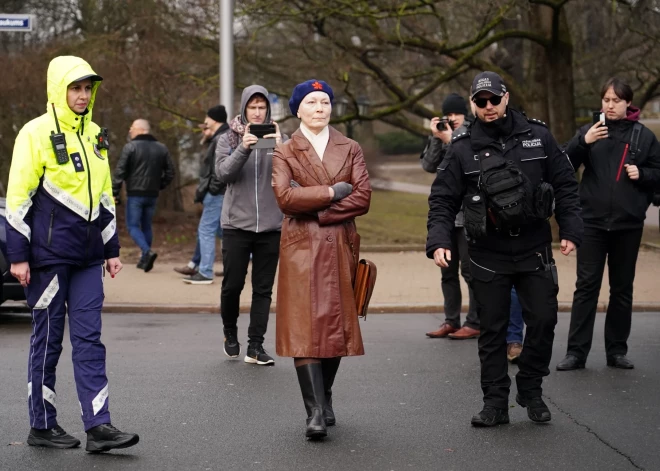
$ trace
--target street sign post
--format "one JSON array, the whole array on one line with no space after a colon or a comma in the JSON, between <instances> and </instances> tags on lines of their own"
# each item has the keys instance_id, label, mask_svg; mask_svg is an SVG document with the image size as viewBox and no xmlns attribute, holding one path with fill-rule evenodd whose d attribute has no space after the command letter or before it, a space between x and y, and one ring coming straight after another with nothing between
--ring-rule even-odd
<instances>
[{"instance_id":1,"label":"street sign post","mask_svg":"<svg viewBox=\"0 0 660 471\"><path fill-rule=\"evenodd\" d=\"M29 32L33 31L35 16L30 14L6 14L0 13L0 31Z\"/></svg>"}]
</instances>

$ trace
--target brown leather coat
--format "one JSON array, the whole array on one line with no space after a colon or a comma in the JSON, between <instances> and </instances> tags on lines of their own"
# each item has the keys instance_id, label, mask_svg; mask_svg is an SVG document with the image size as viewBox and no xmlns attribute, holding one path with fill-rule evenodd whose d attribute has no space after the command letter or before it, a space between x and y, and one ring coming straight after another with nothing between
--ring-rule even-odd
<instances>
[{"instance_id":1,"label":"brown leather coat","mask_svg":"<svg viewBox=\"0 0 660 471\"><path fill-rule=\"evenodd\" d=\"M279 356L320 358L361 355L364 351L352 288L359 251L359 237L353 219L368 212L371 195L371 187L362 151L359 145L331 127L329 141L322 161L299 129L290 140L276 148L273 155L273 187L279 206L284 214L281 239L276 315L276 351ZM331 202L328 187L339 182L350 182L353 186L352 194L339 201ZM290 181L295 180L301 187L292 189Z\"/></svg>"}]
</instances>

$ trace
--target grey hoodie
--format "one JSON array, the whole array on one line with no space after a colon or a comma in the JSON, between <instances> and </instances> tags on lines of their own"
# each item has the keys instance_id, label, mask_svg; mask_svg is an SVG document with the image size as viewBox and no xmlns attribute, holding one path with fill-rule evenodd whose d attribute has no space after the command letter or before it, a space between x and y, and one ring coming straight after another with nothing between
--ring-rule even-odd
<instances>
[{"instance_id":1,"label":"grey hoodie","mask_svg":"<svg viewBox=\"0 0 660 471\"><path fill-rule=\"evenodd\" d=\"M216 176L227 186L223 204L221 223L223 229L236 229L259 233L281 230L283 216L276 201L272 185L272 161L273 149L246 149L240 141L237 149L231 149L229 141L230 131L219 137L216 148L215 159ZM248 102L256 93L268 97L268 92L263 86L253 85L243 89L241 100L241 116L243 124L247 124L245 110ZM264 123L270 123L270 104ZM288 140L287 136L282 135L282 142Z\"/></svg>"}]
</instances>

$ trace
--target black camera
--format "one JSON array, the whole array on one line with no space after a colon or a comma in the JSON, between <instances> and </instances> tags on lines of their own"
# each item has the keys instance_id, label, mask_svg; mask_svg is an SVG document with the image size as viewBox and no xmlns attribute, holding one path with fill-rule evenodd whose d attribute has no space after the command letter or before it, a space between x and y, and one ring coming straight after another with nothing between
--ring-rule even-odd
<instances>
[{"instance_id":1,"label":"black camera","mask_svg":"<svg viewBox=\"0 0 660 471\"><path fill-rule=\"evenodd\" d=\"M446 125L448 124L451 129L453 130L453 128L454 122L450 120L447 118L441 118L439 122L438 122L436 126L438 131L446 131Z\"/></svg>"}]
</instances>

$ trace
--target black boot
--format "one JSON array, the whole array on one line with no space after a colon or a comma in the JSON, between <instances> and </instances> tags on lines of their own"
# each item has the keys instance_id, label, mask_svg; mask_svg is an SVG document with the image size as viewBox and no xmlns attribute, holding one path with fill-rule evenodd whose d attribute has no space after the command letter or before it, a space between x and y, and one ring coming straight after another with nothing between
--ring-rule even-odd
<instances>
[{"instance_id":1,"label":"black boot","mask_svg":"<svg viewBox=\"0 0 660 471\"><path fill-rule=\"evenodd\" d=\"M323 415L323 411L325 407L325 395L323 385L323 375L321 363L311 363L296 367L297 374L304 402L308 417L306 422L307 424L306 437L313 439L321 439L327 435L326 424Z\"/></svg>"},{"instance_id":2,"label":"black boot","mask_svg":"<svg viewBox=\"0 0 660 471\"><path fill-rule=\"evenodd\" d=\"M87 431L87 438L86 451L94 453L107 451L114 449L127 448L133 446L139 442L139 437L137 434L123 433L110 424L103 424L92 428Z\"/></svg>"},{"instance_id":3,"label":"black boot","mask_svg":"<svg viewBox=\"0 0 660 471\"><path fill-rule=\"evenodd\" d=\"M64 449L78 447L81 443L79 440L68 434L58 425L53 428L44 430L31 428L27 441L28 445L33 446L39 446Z\"/></svg>"},{"instance_id":4,"label":"black boot","mask_svg":"<svg viewBox=\"0 0 660 471\"><path fill-rule=\"evenodd\" d=\"M322 359L323 380L326 403L323 413L325 420L327 426L334 426L336 422L334 411L332 407L332 388L334 381L341 360L340 356L335 358L328 358Z\"/></svg>"}]
</instances>

